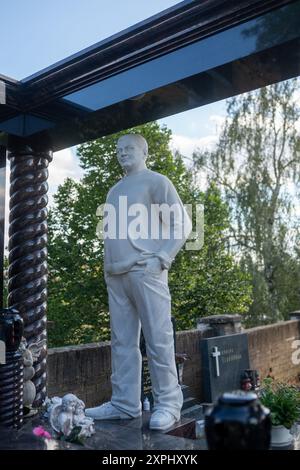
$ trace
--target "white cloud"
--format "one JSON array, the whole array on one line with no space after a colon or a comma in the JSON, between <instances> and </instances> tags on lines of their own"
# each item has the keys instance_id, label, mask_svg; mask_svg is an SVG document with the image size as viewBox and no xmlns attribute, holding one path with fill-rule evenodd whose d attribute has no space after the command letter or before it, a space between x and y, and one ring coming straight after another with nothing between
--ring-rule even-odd
<instances>
[{"instance_id":1,"label":"white cloud","mask_svg":"<svg viewBox=\"0 0 300 470\"><path fill-rule=\"evenodd\" d=\"M78 159L75 148L69 148L54 153L52 162L49 165L49 176L48 180L49 188L49 205L53 204L53 194L56 192L59 185L63 184L64 180L69 177L75 180L79 180L83 175L83 170L80 168Z\"/></svg>"},{"instance_id":2,"label":"white cloud","mask_svg":"<svg viewBox=\"0 0 300 470\"><path fill-rule=\"evenodd\" d=\"M83 175L83 170L79 167L78 159L75 148L70 148L54 153L52 163L51 161L48 168L49 170L49 179L48 177L49 190L48 194L49 200L49 208L53 203L53 196L57 190L58 186L63 183L66 178L69 177L78 181ZM5 211L5 231L4 242L6 248L8 244L9 210L9 187L10 167L8 161L6 169L6 188ZM7 249L4 255L8 255Z\"/></svg>"},{"instance_id":3,"label":"white cloud","mask_svg":"<svg viewBox=\"0 0 300 470\"><path fill-rule=\"evenodd\" d=\"M174 134L172 137L171 147L173 151L177 150L190 160L194 151L199 150L212 150L214 147L218 139L218 135L207 135L209 136L199 138L189 137Z\"/></svg>"},{"instance_id":4,"label":"white cloud","mask_svg":"<svg viewBox=\"0 0 300 470\"><path fill-rule=\"evenodd\" d=\"M207 134L200 137L183 135L175 132L172 136L171 146L172 150L179 150L187 159L191 158L193 153L197 150L213 150L217 142L225 120L225 116L220 114L215 113L208 116L205 122L202 120L191 120L189 123L189 129L196 129L198 126L198 136L200 132L199 126L201 123L202 131L205 127Z\"/></svg>"},{"instance_id":5,"label":"white cloud","mask_svg":"<svg viewBox=\"0 0 300 470\"><path fill-rule=\"evenodd\" d=\"M217 114L214 114L209 117L210 122L211 122L216 125L217 131L218 132L219 132L221 128L224 124L226 119L226 116Z\"/></svg>"}]
</instances>

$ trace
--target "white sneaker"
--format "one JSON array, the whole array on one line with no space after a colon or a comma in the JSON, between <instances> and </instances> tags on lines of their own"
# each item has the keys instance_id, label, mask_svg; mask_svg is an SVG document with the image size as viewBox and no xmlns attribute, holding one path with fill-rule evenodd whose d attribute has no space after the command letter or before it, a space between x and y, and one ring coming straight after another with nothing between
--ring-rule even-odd
<instances>
[{"instance_id":1,"label":"white sneaker","mask_svg":"<svg viewBox=\"0 0 300 470\"><path fill-rule=\"evenodd\" d=\"M180 420L178 419L168 411L166 410L157 410L152 414L149 425L150 429L157 430L166 430L176 423L176 422Z\"/></svg>"},{"instance_id":2,"label":"white sneaker","mask_svg":"<svg viewBox=\"0 0 300 470\"><path fill-rule=\"evenodd\" d=\"M86 416L92 418L96 420L121 419L132 419L133 417L125 413L120 411L109 402L107 402L97 407L91 408L86 409L85 412Z\"/></svg>"}]
</instances>

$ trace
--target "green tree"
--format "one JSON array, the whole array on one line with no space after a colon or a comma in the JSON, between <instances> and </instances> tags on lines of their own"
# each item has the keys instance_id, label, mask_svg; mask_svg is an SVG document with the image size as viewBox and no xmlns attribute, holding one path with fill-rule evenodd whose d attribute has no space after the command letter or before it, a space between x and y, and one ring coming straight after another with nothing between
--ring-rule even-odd
<instances>
[{"instance_id":1,"label":"green tree","mask_svg":"<svg viewBox=\"0 0 300 470\"><path fill-rule=\"evenodd\" d=\"M85 175L79 183L68 178L59 188L55 197L55 204L49 215L49 319L55 323L49 334L50 346L56 346L89 342L108 339L110 335L107 294L103 276L103 242L96 237L96 229L99 219L96 214L97 207L104 202L108 191L121 177L121 171L115 155L115 147L117 138L128 131L124 131L80 146L78 151L81 166L85 171ZM134 129L134 133L140 133L147 139L149 146L148 168L168 176L174 183L184 203L205 203L205 247L199 251L181 251L177 257L170 273L170 288L173 302L172 313L176 317L178 330L195 326L195 319L201 315L232 311L238 313L246 312L250 301L250 288L247 276L243 275L229 254L222 234L228 225L228 211L217 189L213 186L204 194L199 192L193 182L193 175L185 166L182 156L177 152L173 154L170 149L171 131L154 122Z\"/></svg>"},{"instance_id":2,"label":"green tree","mask_svg":"<svg viewBox=\"0 0 300 470\"><path fill-rule=\"evenodd\" d=\"M173 268L170 272L170 283L173 305L173 311L178 329L187 329L195 327L195 322L198 317L228 313L247 314L252 298L250 276L242 271L229 253L227 245L226 234L229 227L229 213L227 204L222 200L219 189L212 183L205 193L198 193L197 202L202 203L205 209L204 238L204 245L200 251L181 251L176 258Z\"/></svg>"},{"instance_id":3,"label":"green tree","mask_svg":"<svg viewBox=\"0 0 300 470\"><path fill-rule=\"evenodd\" d=\"M293 283L299 276L299 257L295 251L299 236L293 204L293 194L299 186L300 164L300 138L297 126L300 116L300 109L297 103L297 94L299 90L299 79L293 79L233 98L228 100L227 117L216 149L211 152L198 152L194 155L195 169L207 172L209 182L216 182L221 188L230 207L231 219L230 233L231 237L231 245L241 262L242 268L252 276L254 301L248 313L248 324L253 324L276 321L282 318L299 303L299 295L298 286Z\"/></svg>"}]
</instances>

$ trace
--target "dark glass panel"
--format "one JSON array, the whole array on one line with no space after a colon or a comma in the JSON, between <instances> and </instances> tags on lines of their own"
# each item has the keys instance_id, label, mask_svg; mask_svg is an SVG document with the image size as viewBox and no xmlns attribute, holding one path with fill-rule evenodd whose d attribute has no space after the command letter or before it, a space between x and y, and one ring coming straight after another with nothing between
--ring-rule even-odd
<instances>
[{"instance_id":1,"label":"dark glass panel","mask_svg":"<svg viewBox=\"0 0 300 470\"><path fill-rule=\"evenodd\" d=\"M262 17L242 24L165 55L119 74L64 97L66 101L82 106L86 110L94 111L134 97L187 78L222 65L248 56L279 44L299 37L300 31L295 17L300 17L300 4L295 4L267 14Z\"/></svg>"}]
</instances>

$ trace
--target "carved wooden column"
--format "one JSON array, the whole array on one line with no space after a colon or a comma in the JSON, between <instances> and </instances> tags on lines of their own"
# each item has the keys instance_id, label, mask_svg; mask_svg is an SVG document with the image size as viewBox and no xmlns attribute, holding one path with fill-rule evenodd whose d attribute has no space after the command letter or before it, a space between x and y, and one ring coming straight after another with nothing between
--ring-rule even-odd
<instances>
[{"instance_id":1,"label":"carved wooden column","mask_svg":"<svg viewBox=\"0 0 300 470\"><path fill-rule=\"evenodd\" d=\"M5 200L6 178L6 148L0 144L0 308L4 307L3 306L3 282L4 260L4 237L5 229L4 231L5 225Z\"/></svg>"},{"instance_id":2,"label":"carved wooden column","mask_svg":"<svg viewBox=\"0 0 300 470\"><path fill-rule=\"evenodd\" d=\"M11 168L10 175L10 204L9 227L9 265L8 306L16 308L20 313L24 321L24 334L29 344L45 339L47 335L46 328L47 293L47 205L48 201L47 192L48 165L52 158L52 150L40 151L35 150L29 146L20 144L9 149L9 156ZM44 346L35 365L35 375L33 379L37 392L34 406L40 406L46 395L46 360L47 350Z\"/></svg>"}]
</instances>

